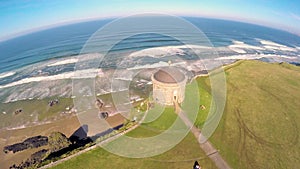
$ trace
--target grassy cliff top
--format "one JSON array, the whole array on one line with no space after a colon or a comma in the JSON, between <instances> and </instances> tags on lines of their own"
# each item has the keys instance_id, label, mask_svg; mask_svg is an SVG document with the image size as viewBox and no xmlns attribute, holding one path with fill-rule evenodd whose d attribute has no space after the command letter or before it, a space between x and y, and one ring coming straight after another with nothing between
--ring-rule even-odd
<instances>
[{"instance_id":1,"label":"grassy cliff top","mask_svg":"<svg viewBox=\"0 0 300 169\"><path fill-rule=\"evenodd\" d=\"M285 63L268 63L251 60L247 61L241 60L225 68L227 84L227 94L226 107L221 121L211 140L220 151L223 156L233 168L297 168L300 164L300 152L299 133L300 127L299 123L300 119L300 67ZM209 85L207 78L204 82Z\"/></svg>"}]
</instances>

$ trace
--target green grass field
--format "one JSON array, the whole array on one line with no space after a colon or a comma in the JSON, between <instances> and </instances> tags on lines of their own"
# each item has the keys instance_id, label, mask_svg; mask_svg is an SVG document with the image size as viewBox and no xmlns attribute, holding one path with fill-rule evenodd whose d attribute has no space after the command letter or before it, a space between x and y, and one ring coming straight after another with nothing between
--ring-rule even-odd
<instances>
[{"instance_id":1,"label":"green grass field","mask_svg":"<svg viewBox=\"0 0 300 169\"><path fill-rule=\"evenodd\" d=\"M227 84L227 101L225 110L220 124L211 139L210 139L217 149L220 149L221 154L230 165L233 168L299 168L300 162L299 124L300 118L300 67L283 63L281 64L277 63L271 64L258 61L240 61L226 68ZM208 82L207 79L202 81Z\"/></svg>"},{"instance_id":2,"label":"green grass field","mask_svg":"<svg viewBox=\"0 0 300 169\"><path fill-rule=\"evenodd\" d=\"M108 152L100 147L64 162L54 167L55 169L66 168L126 168L130 169L135 168L147 168L151 169L166 168L176 168L180 169L185 168L191 168L195 160L198 160L203 168L216 168L210 159L206 157L204 153L200 148L195 138L192 134L188 134L184 139L184 140L177 145L172 149L160 155L149 158L144 158L138 159L121 157ZM147 123L140 126L127 134L128 136L137 138L142 137L149 137L154 136L159 134L170 126L174 122L177 117L172 107L167 107L161 115L152 122ZM153 116L149 116L149 118L153 119Z\"/></svg>"}]
</instances>

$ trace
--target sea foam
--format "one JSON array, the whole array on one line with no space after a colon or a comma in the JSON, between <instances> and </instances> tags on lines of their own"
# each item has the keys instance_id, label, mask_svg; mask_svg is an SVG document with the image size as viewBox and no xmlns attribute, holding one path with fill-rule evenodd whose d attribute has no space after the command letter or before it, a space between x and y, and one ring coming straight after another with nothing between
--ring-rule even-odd
<instances>
[{"instance_id":1,"label":"sea foam","mask_svg":"<svg viewBox=\"0 0 300 169\"><path fill-rule=\"evenodd\" d=\"M103 75L103 73L101 69L84 69L86 70L81 70L59 74L50 76L46 76L32 77L22 79L18 81L13 82L5 85L0 85L0 89L11 87L28 83L35 82L47 81L58 80L69 79L74 78L78 79L85 78L92 78L94 77Z\"/></svg>"},{"instance_id":2,"label":"sea foam","mask_svg":"<svg viewBox=\"0 0 300 169\"><path fill-rule=\"evenodd\" d=\"M55 62L51 64L47 65L49 67L62 65L75 63L79 61L78 60L77 58L72 58L70 59L64 60Z\"/></svg>"},{"instance_id":3,"label":"sea foam","mask_svg":"<svg viewBox=\"0 0 300 169\"><path fill-rule=\"evenodd\" d=\"M1 73L0 75L0 79L3 78L4 78L15 75L17 73L15 72L7 72L5 73Z\"/></svg>"}]
</instances>

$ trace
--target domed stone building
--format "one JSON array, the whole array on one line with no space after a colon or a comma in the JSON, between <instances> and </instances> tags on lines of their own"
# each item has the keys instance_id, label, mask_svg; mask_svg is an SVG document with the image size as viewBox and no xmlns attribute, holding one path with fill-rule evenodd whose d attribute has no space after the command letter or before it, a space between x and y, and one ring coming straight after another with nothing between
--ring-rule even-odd
<instances>
[{"instance_id":1,"label":"domed stone building","mask_svg":"<svg viewBox=\"0 0 300 169\"><path fill-rule=\"evenodd\" d=\"M153 97L154 101L160 104L167 105L173 105L173 101L180 103L182 103L184 99L185 91L185 87L187 80L187 78L184 73L183 73L178 69L174 67L164 67L155 72L151 77L153 85Z\"/></svg>"}]
</instances>

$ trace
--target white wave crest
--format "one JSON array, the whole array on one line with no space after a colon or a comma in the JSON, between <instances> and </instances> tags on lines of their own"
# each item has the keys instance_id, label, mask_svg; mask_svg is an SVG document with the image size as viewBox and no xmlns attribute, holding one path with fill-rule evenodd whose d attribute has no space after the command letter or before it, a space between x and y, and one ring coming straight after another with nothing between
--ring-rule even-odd
<instances>
[{"instance_id":1,"label":"white wave crest","mask_svg":"<svg viewBox=\"0 0 300 169\"><path fill-rule=\"evenodd\" d=\"M144 49L136 52L131 53L129 56L130 58L147 56L151 57L158 58L166 56L175 55L184 55L185 53L186 52L182 49L208 49L212 48L207 46L193 45L179 45L177 46L170 46L156 47Z\"/></svg>"},{"instance_id":2,"label":"white wave crest","mask_svg":"<svg viewBox=\"0 0 300 169\"><path fill-rule=\"evenodd\" d=\"M168 46L164 47L158 47L145 49L135 52L132 53L128 56L131 58L143 56L156 57L154 58L164 57L164 56L177 54L182 55L184 54L184 52L183 50L173 46Z\"/></svg>"},{"instance_id":3,"label":"white wave crest","mask_svg":"<svg viewBox=\"0 0 300 169\"><path fill-rule=\"evenodd\" d=\"M262 47L250 45L249 44L245 44L244 42L233 40L233 42L232 40L233 44L228 46L228 48L238 53L244 54L247 53L245 50L242 49L246 49L261 50L265 50Z\"/></svg>"},{"instance_id":4,"label":"white wave crest","mask_svg":"<svg viewBox=\"0 0 300 169\"><path fill-rule=\"evenodd\" d=\"M78 59L76 58L72 58L70 59L64 60L55 62L51 64L47 65L49 67L63 65L70 64L78 62Z\"/></svg>"},{"instance_id":5,"label":"white wave crest","mask_svg":"<svg viewBox=\"0 0 300 169\"><path fill-rule=\"evenodd\" d=\"M1 73L0 75L0 79L3 78L10 77L8 76L12 76L17 72L7 72L5 73Z\"/></svg>"},{"instance_id":6,"label":"white wave crest","mask_svg":"<svg viewBox=\"0 0 300 169\"><path fill-rule=\"evenodd\" d=\"M259 41L263 46L264 44L264 48L274 50L288 51L297 52L297 49L295 48L290 47L280 44L270 41L265 40L261 40Z\"/></svg>"},{"instance_id":7,"label":"white wave crest","mask_svg":"<svg viewBox=\"0 0 300 169\"><path fill-rule=\"evenodd\" d=\"M92 78L98 76L102 76L103 74L102 70L100 69L86 69L84 70L80 70L72 72L68 72L60 74L49 76L45 76L33 77L25 78L15 82L10 83L5 85L1 85L0 88L1 89L15 86L29 83L34 82L48 81L59 80L75 78L77 79L86 78Z\"/></svg>"}]
</instances>

